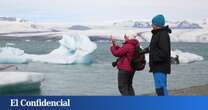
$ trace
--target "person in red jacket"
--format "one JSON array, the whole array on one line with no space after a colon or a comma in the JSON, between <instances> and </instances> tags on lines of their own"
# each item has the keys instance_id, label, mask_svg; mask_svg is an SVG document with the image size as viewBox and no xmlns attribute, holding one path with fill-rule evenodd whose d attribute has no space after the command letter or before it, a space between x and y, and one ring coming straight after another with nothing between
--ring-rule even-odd
<instances>
[{"instance_id":1,"label":"person in red jacket","mask_svg":"<svg viewBox=\"0 0 208 110\"><path fill-rule=\"evenodd\" d=\"M131 61L136 53L136 48L139 44L138 40L137 40L134 38L131 39L130 36L126 36L126 34L124 37L125 41L121 47L120 47L116 44L114 39L111 36L111 51L113 56L118 57L118 59L114 65L117 66L118 72L118 87L121 94L121 95L126 96L134 96L135 94L132 84L135 71L131 65Z\"/></svg>"}]
</instances>

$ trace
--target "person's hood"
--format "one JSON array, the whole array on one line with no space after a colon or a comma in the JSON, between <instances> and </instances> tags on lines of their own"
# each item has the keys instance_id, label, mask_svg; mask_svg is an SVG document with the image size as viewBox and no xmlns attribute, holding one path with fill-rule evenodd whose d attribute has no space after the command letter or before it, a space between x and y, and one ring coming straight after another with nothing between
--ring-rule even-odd
<instances>
[{"instance_id":1,"label":"person's hood","mask_svg":"<svg viewBox=\"0 0 208 110\"><path fill-rule=\"evenodd\" d=\"M154 30L150 31L154 34L155 34L161 31L165 31L169 33L172 33L172 30L168 27L170 26L166 26L164 27L160 28L162 29Z\"/></svg>"},{"instance_id":2,"label":"person's hood","mask_svg":"<svg viewBox=\"0 0 208 110\"><path fill-rule=\"evenodd\" d=\"M131 39L127 41L123 44L131 44L136 46L139 45L139 41L135 39Z\"/></svg>"}]
</instances>

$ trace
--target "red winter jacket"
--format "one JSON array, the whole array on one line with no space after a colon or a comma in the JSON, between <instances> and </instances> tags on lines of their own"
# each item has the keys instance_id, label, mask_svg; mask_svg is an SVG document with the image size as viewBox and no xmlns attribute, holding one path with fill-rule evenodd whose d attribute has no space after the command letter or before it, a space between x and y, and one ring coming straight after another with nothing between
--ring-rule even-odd
<instances>
[{"instance_id":1,"label":"red winter jacket","mask_svg":"<svg viewBox=\"0 0 208 110\"><path fill-rule=\"evenodd\" d=\"M125 71L129 73L132 73L136 70L134 70L132 66L131 68L131 60L132 60L134 55L135 55L136 50L136 46L140 45L139 44L138 40L134 39L130 39L132 40L129 40L124 43L123 43L122 47L116 46L115 44L111 47L111 51L112 53L115 57L119 57L117 64L117 68L120 70L121 70Z\"/></svg>"}]
</instances>

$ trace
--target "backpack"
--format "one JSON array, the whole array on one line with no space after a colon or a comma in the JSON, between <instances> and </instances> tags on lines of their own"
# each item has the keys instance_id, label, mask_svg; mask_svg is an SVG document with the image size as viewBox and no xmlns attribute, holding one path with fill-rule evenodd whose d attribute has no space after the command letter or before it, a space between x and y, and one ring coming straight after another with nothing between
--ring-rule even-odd
<instances>
[{"instance_id":1,"label":"backpack","mask_svg":"<svg viewBox=\"0 0 208 110\"><path fill-rule=\"evenodd\" d=\"M144 52L143 54L139 53L143 50L142 49L140 46L137 46L136 49L136 53L131 62L131 66L137 71L140 71L144 69L146 64L145 56Z\"/></svg>"}]
</instances>

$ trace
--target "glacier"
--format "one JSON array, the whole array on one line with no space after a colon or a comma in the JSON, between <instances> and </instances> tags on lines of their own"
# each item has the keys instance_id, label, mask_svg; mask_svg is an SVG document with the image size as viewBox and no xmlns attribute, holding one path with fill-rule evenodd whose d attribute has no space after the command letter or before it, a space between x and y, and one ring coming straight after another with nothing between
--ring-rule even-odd
<instances>
[{"instance_id":1,"label":"glacier","mask_svg":"<svg viewBox=\"0 0 208 110\"><path fill-rule=\"evenodd\" d=\"M76 34L77 33L70 33L66 34L62 35L62 39L59 41L60 45L59 48L58 48L47 54L41 55L30 54L24 53L24 51L20 49L11 47L4 47L0 49L0 63L4 64L6 63L15 64L33 62L49 63L58 64L89 64L93 63L93 59L91 53L92 55L93 51L97 48L97 45L88 38L88 36Z\"/></svg>"},{"instance_id":2,"label":"glacier","mask_svg":"<svg viewBox=\"0 0 208 110\"><path fill-rule=\"evenodd\" d=\"M80 25L73 25L70 27L80 28L80 26L85 28L87 29L75 29L71 30L68 25L60 23L38 23L26 21L27 22L15 22L4 20L0 20L0 34L5 37L18 38L34 38L34 36L49 38L60 38L59 35L66 32L76 32L83 35L92 36L103 36L107 38L111 35L112 35L116 38L114 39L123 40L123 35L126 34L135 34L140 33L141 36L137 36L141 43L142 42L150 42L151 37L152 35L149 21L145 20L136 20L120 21L112 23L99 25L88 25L84 26ZM208 26L207 19L203 19L202 23L197 23L197 24L193 22L185 20L181 21L167 21L168 26L169 25L173 28L173 32L171 35L171 42L194 42L207 43L208 41ZM7 17L3 17L3 19L8 19Z\"/></svg>"}]
</instances>

